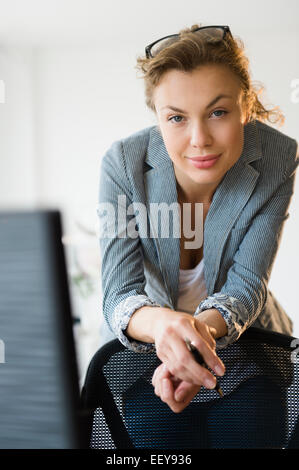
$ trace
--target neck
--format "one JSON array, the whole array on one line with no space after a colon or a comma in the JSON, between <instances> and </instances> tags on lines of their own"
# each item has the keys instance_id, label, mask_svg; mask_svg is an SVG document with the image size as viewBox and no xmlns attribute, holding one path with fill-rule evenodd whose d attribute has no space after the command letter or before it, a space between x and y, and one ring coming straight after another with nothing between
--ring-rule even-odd
<instances>
[{"instance_id":1,"label":"neck","mask_svg":"<svg viewBox=\"0 0 299 470\"><path fill-rule=\"evenodd\" d=\"M202 184L196 183L190 180L186 181L185 175L180 175L175 169L177 191L178 197L181 202L189 202L193 203L198 202L205 204L211 204L215 190L219 184L219 182L212 184Z\"/></svg>"}]
</instances>

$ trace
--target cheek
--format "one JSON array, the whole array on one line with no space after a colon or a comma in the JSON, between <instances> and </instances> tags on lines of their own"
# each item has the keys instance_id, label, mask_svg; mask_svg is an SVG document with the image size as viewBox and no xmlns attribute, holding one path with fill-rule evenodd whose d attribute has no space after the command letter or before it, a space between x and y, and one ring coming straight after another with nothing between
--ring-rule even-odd
<instances>
[{"instance_id":1,"label":"cheek","mask_svg":"<svg viewBox=\"0 0 299 470\"><path fill-rule=\"evenodd\" d=\"M233 127L229 126L225 131L223 128L222 137L222 141L226 146L232 150L239 151L243 146L243 127L242 125L238 125Z\"/></svg>"},{"instance_id":2,"label":"cheek","mask_svg":"<svg viewBox=\"0 0 299 470\"><path fill-rule=\"evenodd\" d=\"M186 148L186 140L183 135L184 134L176 132L172 131L174 132L169 132L163 136L165 146L170 156L174 157L178 156L182 153L183 153Z\"/></svg>"}]
</instances>

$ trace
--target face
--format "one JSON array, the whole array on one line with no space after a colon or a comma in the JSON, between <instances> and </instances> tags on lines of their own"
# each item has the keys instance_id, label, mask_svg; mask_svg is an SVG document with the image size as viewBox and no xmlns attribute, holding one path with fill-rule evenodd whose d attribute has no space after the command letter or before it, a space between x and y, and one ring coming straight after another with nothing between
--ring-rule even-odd
<instances>
[{"instance_id":1,"label":"face","mask_svg":"<svg viewBox=\"0 0 299 470\"><path fill-rule=\"evenodd\" d=\"M168 153L173 163L177 182L183 193L189 200L211 200L213 193L227 172L237 161L242 153L243 145L243 128L246 121L242 104L242 94L238 77L225 66L212 64L201 66L191 72L185 72L177 70L171 70L165 73L154 91L153 99L159 127ZM208 157L210 159L204 162L198 160L190 160L195 157Z\"/></svg>"}]
</instances>

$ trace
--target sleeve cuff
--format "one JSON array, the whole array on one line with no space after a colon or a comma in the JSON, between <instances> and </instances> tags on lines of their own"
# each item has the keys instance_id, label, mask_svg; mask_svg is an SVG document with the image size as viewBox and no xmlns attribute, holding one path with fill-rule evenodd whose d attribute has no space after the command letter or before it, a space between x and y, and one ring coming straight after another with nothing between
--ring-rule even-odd
<instances>
[{"instance_id":1,"label":"sleeve cuff","mask_svg":"<svg viewBox=\"0 0 299 470\"><path fill-rule=\"evenodd\" d=\"M249 325L248 316L247 312L243 304L237 299L225 294L216 293L203 300L198 306L194 314L195 317L205 310L213 308L217 309L225 321L228 329L227 335L220 338L216 339L216 349L222 349L226 347L237 340Z\"/></svg>"},{"instance_id":2,"label":"sleeve cuff","mask_svg":"<svg viewBox=\"0 0 299 470\"><path fill-rule=\"evenodd\" d=\"M127 348L136 352L144 353L151 352L155 351L155 345L151 343L147 343L136 340L132 340L124 333L132 316L136 310L144 306L162 307L161 305L153 301L144 295L135 295L127 298L118 304L113 314L112 323L112 328L121 343Z\"/></svg>"}]
</instances>

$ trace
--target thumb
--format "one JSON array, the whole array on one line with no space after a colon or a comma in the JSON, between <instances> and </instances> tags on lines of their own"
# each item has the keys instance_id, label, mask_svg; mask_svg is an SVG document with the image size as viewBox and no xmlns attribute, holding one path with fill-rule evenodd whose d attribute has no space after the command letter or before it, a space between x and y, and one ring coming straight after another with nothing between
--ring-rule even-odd
<instances>
[{"instance_id":1,"label":"thumb","mask_svg":"<svg viewBox=\"0 0 299 470\"><path fill-rule=\"evenodd\" d=\"M190 393L195 395L200 387L197 385L192 384L185 381L182 381L176 389L175 392L175 400L179 402L183 400L188 396L190 395Z\"/></svg>"},{"instance_id":2,"label":"thumb","mask_svg":"<svg viewBox=\"0 0 299 470\"><path fill-rule=\"evenodd\" d=\"M217 331L214 327L209 327L210 332L214 339L216 339Z\"/></svg>"}]
</instances>

